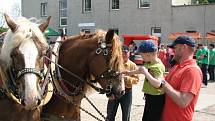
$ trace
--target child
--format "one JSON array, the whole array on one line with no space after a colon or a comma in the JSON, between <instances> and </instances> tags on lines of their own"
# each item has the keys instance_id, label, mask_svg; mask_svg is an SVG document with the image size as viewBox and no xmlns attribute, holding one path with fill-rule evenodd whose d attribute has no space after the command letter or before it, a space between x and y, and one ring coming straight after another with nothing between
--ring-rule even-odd
<instances>
[{"instance_id":1,"label":"child","mask_svg":"<svg viewBox=\"0 0 215 121\"><path fill-rule=\"evenodd\" d=\"M144 74L145 76L144 84L143 87L143 91L145 95L145 104L144 113L142 119L142 121L160 121L164 104L165 100L164 90L160 89L162 86L162 81L158 81L164 79L165 67L157 55L158 47L154 44L152 40L147 40L143 42L142 42L138 49L139 54L141 55L144 61L144 65L143 67L139 67L139 69L132 71L128 71L122 72L127 75L140 74Z\"/></svg>"}]
</instances>

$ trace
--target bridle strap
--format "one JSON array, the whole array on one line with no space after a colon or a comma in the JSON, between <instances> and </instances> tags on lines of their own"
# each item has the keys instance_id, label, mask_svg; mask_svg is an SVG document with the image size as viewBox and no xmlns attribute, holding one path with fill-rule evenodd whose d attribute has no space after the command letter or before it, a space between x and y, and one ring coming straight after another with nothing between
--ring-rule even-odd
<instances>
[{"instance_id":1,"label":"bridle strap","mask_svg":"<svg viewBox=\"0 0 215 121\"><path fill-rule=\"evenodd\" d=\"M88 86L89 85L95 90L101 94L109 94L111 91L111 89L108 90L106 87L106 89L100 88L92 84L91 82L87 81Z\"/></svg>"},{"instance_id":2,"label":"bridle strap","mask_svg":"<svg viewBox=\"0 0 215 121\"><path fill-rule=\"evenodd\" d=\"M22 70L18 72L16 77L17 79L24 75L24 74L31 73L35 74L41 78L42 80L43 76L43 72L42 74L41 71L34 68L26 68L22 69Z\"/></svg>"}]
</instances>

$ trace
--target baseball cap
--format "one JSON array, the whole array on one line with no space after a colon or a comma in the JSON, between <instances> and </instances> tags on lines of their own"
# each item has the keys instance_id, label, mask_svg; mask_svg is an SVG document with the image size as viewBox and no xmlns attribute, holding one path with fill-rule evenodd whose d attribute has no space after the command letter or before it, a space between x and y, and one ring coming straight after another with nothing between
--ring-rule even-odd
<instances>
[{"instance_id":1,"label":"baseball cap","mask_svg":"<svg viewBox=\"0 0 215 121\"><path fill-rule=\"evenodd\" d=\"M195 40L189 36L181 36L177 37L175 41L168 45L168 47L173 48L175 45L180 44L186 44L192 47L195 47L196 45Z\"/></svg>"},{"instance_id":2,"label":"baseball cap","mask_svg":"<svg viewBox=\"0 0 215 121\"><path fill-rule=\"evenodd\" d=\"M157 51L158 48L152 40L145 40L142 42L141 43L138 49L138 52L144 53L153 52Z\"/></svg>"},{"instance_id":3,"label":"baseball cap","mask_svg":"<svg viewBox=\"0 0 215 121\"><path fill-rule=\"evenodd\" d=\"M122 51L125 52L129 52L129 47L125 45L122 46Z\"/></svg>"}]
</instances>

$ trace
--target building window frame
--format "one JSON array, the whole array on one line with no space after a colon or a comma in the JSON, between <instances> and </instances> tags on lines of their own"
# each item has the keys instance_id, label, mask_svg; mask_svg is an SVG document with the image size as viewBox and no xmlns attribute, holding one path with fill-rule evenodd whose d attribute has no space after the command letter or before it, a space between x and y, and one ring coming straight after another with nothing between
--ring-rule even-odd
<instances>
[{"instance_id":1,"label":"building window frame","mask_svg":"<svg viewBox=\"0 0 215 121\"><path fill-rule=\"evenodd\" d=\"M111 10L119 10L119 3L120 5L119 1L120 0L111 0Z\"/></svg>"},{"instance_id":2,"label":"building window frame","mask_svg":"<svg viewBox=\"0 0 215 121\"><path fill-rule=\"evenodd\" d=\"M67 17L68 19L67 14L67 0L60 0L59 3L59 23L60 27L64 27L68 25L68 22Z\"/></svg>"},{"instance_id":3,"label":"building window frame","mask_svg":"<svg viewBox=\"0 0 215 121\"><path fill-rule=\"evenodd\" d=\"M47 17L48 15L47 11L48 3L46 2L44 2L40 4L41 6L40 5L41 9L41 17Z\"/></svg>"},{"instance_id":4,"label":"building window frame","mask_svg":"<svg viewBox=\"0 0 215 121\"><path fill-rule=\"evenodd\" d=\"M161 30L161 27L151 27L151 34L159 33L163 32Z\"/></svg>"},{"instance_id":5,"label":"building window frame","mask_svg":"<svg viewBox=\"0 0 215 121\"><path fill-rule=\"evenodd\" d=\"M83 13L87 13L92 11L92 1L90 0L82 0L83 9Z\"/></svg>"},{"instance_id":6,"label":"building window frame","mask_svg":"<svg viewBox=\"0 0 215 121\"><path fill-rule=\"evenodd\" d=\"M139 8L149 8L150 6L150 0L138 0Z\"/></svg>"},{"instance_id":7,"label":"building window frame","mask_svg":"<svg viewBox=\"0 0 215 121\"><path fill-rule=\"evenodd\" d=\"M83 28L81 31L85 33L90 33L91 32L89 28Z\"/></svg>"},{"instance_id":8,"label":"building window frame","mask_svg":"<svg viewBox=\"0 0 215 121\"><path fill-rule=\"evenodd\" d=\"M161 27L151 27L151 35L158 37L158 45L162 44L161 43L161 39L162 31Z\"/></svg>"},{"instance_id":9,"label":"building window frame","mask_svg":"<svg viewBox=\"0 0 215 121\"><path fill-rule=\"evenodd\" d=\"M67 26L68 22L67 21L67 17L60 17L60 26L62 27L65 26L63 27Z\"/></svg>"}]
</instances>

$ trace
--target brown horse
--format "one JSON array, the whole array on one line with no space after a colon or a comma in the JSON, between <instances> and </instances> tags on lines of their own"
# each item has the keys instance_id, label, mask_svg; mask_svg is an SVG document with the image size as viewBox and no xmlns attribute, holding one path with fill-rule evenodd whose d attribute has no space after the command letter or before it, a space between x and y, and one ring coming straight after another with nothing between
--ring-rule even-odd
<instances>
[{"instance_id":1,"label":"brown horse","mask_svg":"<svg viewBox=\"0 0 215 121\"><path fill-rule=\"evenodd\" d=\"M42 32L44 32L48 25L50 20L50 17L44 22L38 26L38 24L30 22L29 20L23 17L14 22L9 16L5 14L5 18L6 22L10 29L8 31L5 37L3 45L1 50L0 67L0 121L40 121L40 114L42 105L44 105L44 100L50 98L47 89L50 89L50 84L48 80L44 80L44 75L45 75L42 71L44 67L43 59L47 49L48 49L48 45L44 36Z\"/></svg>"},{"instance_id":2,"label":"brown horse","mask_svg":"<svg viewBox=\"0 0 215 121\"><path fill-rule=\"evenodd\" d=\"M58 78L57 86L55 85L58 93L54 94L52 98L47 105L43 106L43 113L50 121L57 120L80 121L80 109L81 101L84 97L84 95L90 86L99 91L106 94L109 98L117 98L123 95L124 89L123 76L119 73L123 68L123 63L121 47L121 43L118 36L114 33L113 29L106 32L102 30L99 30L94 33L88 34L82 34L72 37L70 37L63 41L59 49L58 64L62 67L57 67L56 71ZM100 84L101 88L97 87L91 83L96 82Z\"/></svg>"}]
</instances>

